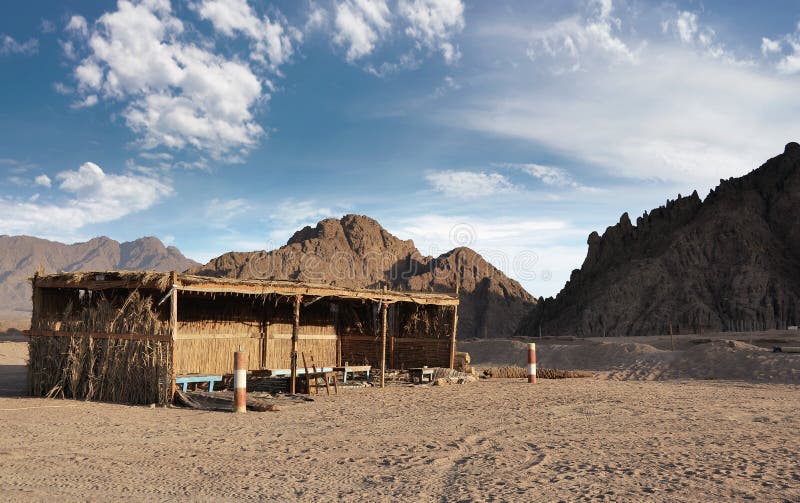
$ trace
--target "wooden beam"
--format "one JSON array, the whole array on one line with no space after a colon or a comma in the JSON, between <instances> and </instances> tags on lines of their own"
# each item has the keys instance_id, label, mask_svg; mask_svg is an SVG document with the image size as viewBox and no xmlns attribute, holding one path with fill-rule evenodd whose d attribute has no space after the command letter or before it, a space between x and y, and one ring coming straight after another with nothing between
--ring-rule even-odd
<instances>
[{"instance_id":1,"label":"wooden beam","mask_svg":"<svg viewBox=\"0 0 800 503\"><path fill-rule=\"evenodd\" d=\"M106 339L135 340L162 342L167 342L171 341L171 337L167 335L152 335L144 334L122 333L88 332L55 331L51 330L28 330L23 333L29 337L37 336L54 337L74 337L83 338Z\"/></svg>"},{"instance_id":2,"label":"wooden beam","mask_svg":"<svg viewBox=\"0 0 800 503\"><path fill-rule=\"evenodd\" d=\"M382 315L381 360L381 370L380 387L385 388L386 355L387 343L387 314L389 303L382 303Z\"/></svg>"},{"instance_id":3,"label":"wooden beam","mask_svg":"<svg viewBox=\"0 0 800 503\"><path fill-rule=\"evenodd\" d=\"M170 275L171 283L170 314L170 319L169 324L170 328L171 348L171 377L169 399L170 404L173 400L176 389L176 377L177 373L176 364L177 360L176 355L176 341L178 337L178 303L177 272L172 271Z\"/></svg>"},{"instance_id":4,"label":"wooden beam","mask_svg":"<svg viewBox=\"0 0 800 503\"><path fill-rule=\"evenodd\" d=\"M290 393L295 395L296 391L297 365L297 345L299 333L300 317L300 305L302 301L302 295L295 295L294 310L291 353L290 358L291 362L290 383Z\"/></svg>"},{"instance_id":5,"label":"wooden beam","mask_svg":"<svg viewBox=\"0 0 800 503\"><path fill-rule=\"evenodd\" d=\"M458 299L446 294L415 293L362 291L320 287L272 285L268 284L261 285L257 284L239 284L229 285L209 282L207 283L194 283L180 287L181 291L196 293L224 293L254 295L262 295L275 294L287 296L302 295L307 296L330 297L353 300L359 299L386 302L409 302L426 305L453 305L458 303Z\"/></svg>"}]
</instances>

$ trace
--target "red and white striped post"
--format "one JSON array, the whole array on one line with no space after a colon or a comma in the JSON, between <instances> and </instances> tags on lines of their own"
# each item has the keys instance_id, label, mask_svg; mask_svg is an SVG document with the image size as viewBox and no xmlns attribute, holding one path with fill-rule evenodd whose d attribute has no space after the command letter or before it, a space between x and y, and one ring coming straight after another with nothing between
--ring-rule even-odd
<instances>
[{"instance_id":1,"label":"red and white striped post","mask_svg":"<svg viewBox=\"0 0 800 503\"><path fill-rule=\"evenodd\" d=\"M239 351L234 352L234 395L233 410L237 413L246 413L246 384L248 361L248 354L240 346Z\"/></svg>"},{"instance_id":2,"label":"red and white striped post","mask_svg":"<svg viewBox=\"0 0 800 503\"><path fill-rule=\"evenodd\" d=\"M537 383L536 353L536 347L535 343L528 343L528 383Z\"/></svg>"}]
</instances>

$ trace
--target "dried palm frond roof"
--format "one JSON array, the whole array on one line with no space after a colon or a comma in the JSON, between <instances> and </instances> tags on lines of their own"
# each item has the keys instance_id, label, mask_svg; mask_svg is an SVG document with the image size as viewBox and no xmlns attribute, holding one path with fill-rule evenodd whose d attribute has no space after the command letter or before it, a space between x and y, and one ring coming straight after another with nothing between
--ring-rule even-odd
<instances>
[{"instance_id":1,"label":"dried palm frond roof","mask_svg":"<svg viewBox=\"0 0 800 503\"><path fill-rule=\"evenodd\" d=\"M421 292L412 292L358 288L347 288L321 283L281 280L239 279L177 274L174 285L171 272L141 271L78 271L38 276L34 278L36 287L96 290L145 288L166 291L173 288L179 291L203 293L261 295L275 294L289 296L300 295L346 299L362 299L387 302L411 302L419 304L444 305L453 306L458 305L458 296L454 294Z\"/></svg>"}]
</instances>

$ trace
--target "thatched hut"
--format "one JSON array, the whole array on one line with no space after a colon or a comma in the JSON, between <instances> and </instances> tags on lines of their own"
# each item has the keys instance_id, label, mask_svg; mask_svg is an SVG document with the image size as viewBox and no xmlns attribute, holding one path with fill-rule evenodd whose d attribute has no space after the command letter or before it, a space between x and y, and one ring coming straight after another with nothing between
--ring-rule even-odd
<instances>
[{"instance_id":1,"label":"thatched hut","mask_svg":"<svg viewBox=\"0 0 800 503\"><path fill-rule=\"evenodd\" d=\"M298 354L311 355L318 366L371 365L382 370L429 366L452 367L455 351L458 295L341 288L329 285L287 281L239 280L172 273L115 271L111 272L74 272L33 277L33 309L30 335L29 392L35 396L59 396L129 403L170 402L177 377L186 374L221 375L233 372L233 352L242 347L249 353L249 370L291 369L294 376Z\"/></svg>"}]
</instances>

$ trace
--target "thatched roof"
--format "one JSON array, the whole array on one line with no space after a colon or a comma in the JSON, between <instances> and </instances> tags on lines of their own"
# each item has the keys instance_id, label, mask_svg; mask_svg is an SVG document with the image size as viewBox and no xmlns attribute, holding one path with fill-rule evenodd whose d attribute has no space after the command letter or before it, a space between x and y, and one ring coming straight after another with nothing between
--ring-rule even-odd
<instances>
[{"instance_id":1,"label":"thatched roof","mask_svg":"<svg viewBox=\"0 0 800 503\"><path fill-rule=\"evenodd\" d=\"M133 289L140 288L166 291L174 287L179 291L218 294L268 295L275 294L288 296L301 295L347 299L363 299L387 302L411 302L419 304L458 306L458 296L454 294L419 292L409 292L356 288L345 288L327 284L296 281L239 279L210 277L185 274L176 274L176 280L173 286L172 273L151 271L81 271L38 276L34 278L37 287L97 290L114 289Z\"/></svg>"}]
</instances>

